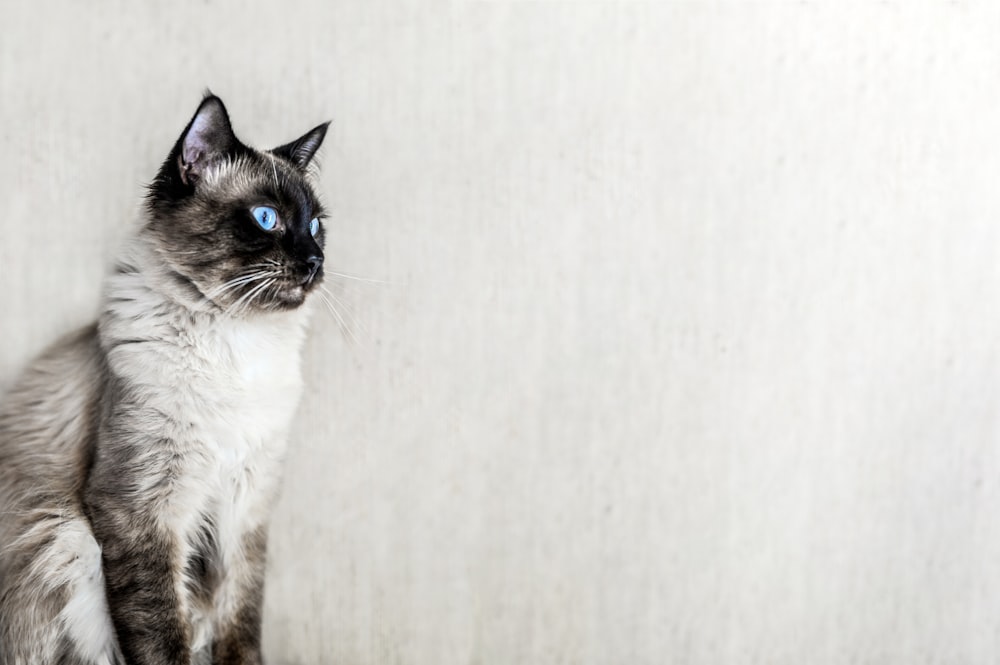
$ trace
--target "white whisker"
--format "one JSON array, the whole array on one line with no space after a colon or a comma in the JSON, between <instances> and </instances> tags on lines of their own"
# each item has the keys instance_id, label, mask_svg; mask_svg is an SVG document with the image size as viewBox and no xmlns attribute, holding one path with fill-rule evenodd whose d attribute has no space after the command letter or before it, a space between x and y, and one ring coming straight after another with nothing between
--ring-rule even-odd
<instances>
[{"instance_id":1,"label":"white whisker","mask_svg":"<svg viewBox=\"0 0 1000 665\"><path fill-rule=\"evenodd\" d=\"M390 282L381 280L356 276L325 269L324 274L363 282L384 285L390 285Z\"/></svg>"},{"instance_id":2,"label":"white whisker","mask_svg":"<svg viewBox=\"0 0 1000 665\"><path fill-rule=\"evenodd\" d=\"M244 306L247 311L254 302L257 297L267 292L268 289L277 282L277 279L271 278L256 289L250 296Z\"/></svg>"},{"instance_id":3,"label":"white whisker","mask_svg":"<svg viewBox=\"0 0 1000 665\"><path fill-rule=\"evenodd\" d=\"M349 336L355 345L360 346L360 342L351 330L335 306L322 290L316 292L321 298L338 322L342 332Z\"/></svg>"},{"instance_id":4,"label":"white whisker","mask_svg":"<svg viewBox=\"0 0 1000 665\"><path fill-rule=\"evenodd\" d=\"M275 186L278 191L280 191L280 186L278 181L278 177L275 165L275 160L274 156L269 154L270 161L271 163Z\"/></svg>"},{"instance_id":5,"label":"white whisker","mask_svg":"<svg viewBox=\"0 0 1000 665\"><path fill-rule=\"evenodd\" d=\"M206 298L211 299L233 288L244 285L279 274L273 271L258 271L248 275L242 274L226 282L205 294Z\"/></svg>"},{"instance_id":6,"label":"white whisker","mask_svg":"<svg viewBox=\"0 0 1000 665\"><path fill-rule=\"evenodd\" d=\"M356 314L350 304L346 301L340 298L325 286L321 284L320 288L333 302L340 305L344 315L348 317L367 337L374 337Z\"/></svg>"},{"instance_id":7,"label":"white whisker","mask_svg":"<svg viewBox=\"0 0 1000 665\"><path fill-rule=\"evenodd\" d=\"M245 304L249 305L255 295L265 288L273 284L276 280L271 278L255 286L247 292L231 306L231 312L236 313L241 311L241 307Z\"/></svg>"}]
</instances>

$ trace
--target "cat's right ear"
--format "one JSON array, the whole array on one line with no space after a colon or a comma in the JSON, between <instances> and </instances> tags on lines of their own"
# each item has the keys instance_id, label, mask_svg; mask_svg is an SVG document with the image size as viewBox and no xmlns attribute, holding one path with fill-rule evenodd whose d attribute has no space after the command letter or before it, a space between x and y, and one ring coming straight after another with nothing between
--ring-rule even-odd
<instances>
[{"instance_id":1,"label":"cat's right ear","mask_svg":"<svg viewBox=\"0 0 1000 665\"><path fill-rule=\"evenodd\" d=\"M180 148L177 158L177 167L181 180L187 185L191 186L200 178L211 165L222 159L236 147L238 142L232 130L228 114L221 99L213 95L208 95L203 101L182 135Z\"/></svg>"},{"instance_id":2,"label":"cat's right ear","mask_svg":"<svg viewBox=\"0 0 1000 665\"><path fill-rule=\"evenodd\" d=\"M306 169L321 145L327 132L330 122L326 122L314 128L296 140L273 149L271 152L291 162L301 169Z\"/></svg>"}]
</instances>

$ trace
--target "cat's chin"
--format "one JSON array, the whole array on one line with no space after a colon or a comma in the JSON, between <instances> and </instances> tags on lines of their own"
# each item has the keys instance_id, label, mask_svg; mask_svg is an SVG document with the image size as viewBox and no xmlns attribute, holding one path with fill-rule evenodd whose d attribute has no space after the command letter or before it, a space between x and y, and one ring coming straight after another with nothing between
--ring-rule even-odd
<instances>
[{"instance_id":1,"label":"cat's chin","mask_svg":"<svg viewBox=\"0 0 1000 665\"><path fill-rule=\"evenodd\" d=\"M276 293L268 304L272 307L283 310L294 309L302 305L306 299L307 291L304 287L297 285L282 289Z\"/></svg>"}]
</instances>

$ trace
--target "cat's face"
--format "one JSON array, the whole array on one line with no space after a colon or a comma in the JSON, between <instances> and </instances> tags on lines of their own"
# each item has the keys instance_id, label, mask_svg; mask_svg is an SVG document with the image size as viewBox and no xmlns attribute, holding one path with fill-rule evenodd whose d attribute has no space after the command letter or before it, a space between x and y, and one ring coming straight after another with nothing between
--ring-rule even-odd
<instances>
[{"instance_id":1,"label":"cat's face","mask_svg":"<svg viewBox=\"0 0 1000 665\"><path fill-rule=\"evenodd\" d=\"M266 152L253 149L236 140L221 99L207 97L178 141L150 189L148 200L150 220L146 228L178 285L190 294L236 316L298 307L323 279L324 211L309 181L308 165L325 136L326 124L315 128L296 141Z\"/></svg>"}]
</instances>

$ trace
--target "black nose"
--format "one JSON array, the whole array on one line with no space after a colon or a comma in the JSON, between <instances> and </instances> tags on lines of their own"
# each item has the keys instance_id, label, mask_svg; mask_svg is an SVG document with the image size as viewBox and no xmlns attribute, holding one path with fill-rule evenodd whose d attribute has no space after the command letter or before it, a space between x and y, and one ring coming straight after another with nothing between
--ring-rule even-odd
<instances>
[{"instance_id":1,"label":"black nose","mask_svg":"<svg viewBox=\"0 0 1000 665\"><path fill-rule=\"evenodd\" d=\"M306 261L308 273L302 280L302 285L309 285L316 277L323 264L323 259L321 256L311 255Z\"/></svg>"}]
</instances>

